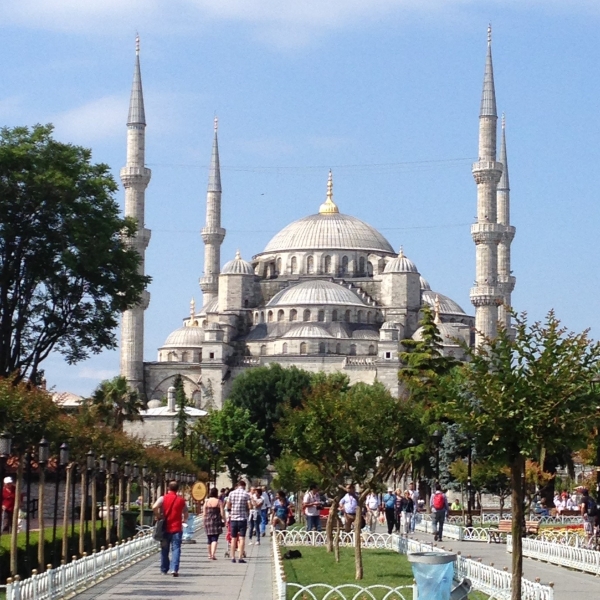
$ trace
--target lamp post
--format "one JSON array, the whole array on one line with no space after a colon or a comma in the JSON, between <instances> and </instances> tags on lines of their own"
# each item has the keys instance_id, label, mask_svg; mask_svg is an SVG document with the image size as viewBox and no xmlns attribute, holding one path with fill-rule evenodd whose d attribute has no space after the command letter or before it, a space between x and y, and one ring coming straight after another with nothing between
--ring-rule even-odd
<instances>
[{"instance_id":1,"label":"lamp post","mask_svg":"<svg viewBox=\"0 0 600 600\"><path fill-rule=\"evenodd\" d=\"M6 462L11 453L12 445L12 435L5 431L0 434L0 486L4 485L5 469ZM0 537L4 528L4 514L0 512ZM0 490L3 489L1 486Z\"/></svg>"},{"instance_id":2,"label":"lamp post","mask_svg":"<svg viewBox=\"0 0 600 600\"><path fill-rule=\"evenodd\" d=\"M439 457L440 450L440 446L443 435L437 428L432 435L432 439L435 445L436 451L436 463L435 468L436 472L436 476L435 478L437 484L440 480L440 455Z\"/></svg>"},{"instance_id":3,"label":"lamp post","mask_svg":"<svg viewBox=\"0 0 600 600\"><path fill-rule=\"evenodd\" d=\"M109 503L108 505L109 490L107 489L109 482L108 460L104 454L99 457L98 464L99 473L104 473L104 495L101 504L101 512L100 514L104 529L104 543L106 546L109 542ZM97 484L96 480L95 484Z\"/></svg>"},{"instance_id":4,"label":"lamp post","mask_svg":"<svg viewBox=\"0 0 600 600\"><path fill-rule=\"evenodd\" d=\"M119 539L119 535L117 523L116 506L118 498L120 505L121 492L119 480L119 464L116 458L114 456L110 462L110 476L113 489L114 488L115 492L119 494L117 498L114 492L112 498L112 511L113 515L112 518L111 539L112 541L112 528L115 528L116 537Z\"/></svg>"},{"instance_id":5,"label":"lamp post","mask_svg":"<svg viewBox=\"0 0 600 600\"><path fill-rule=\"evenodd\" d=\"M53 526L52 544L53 550L53 557L52 564L56 566L59 564L58 548L56 535L57 529L58 508L60 479L62 469L65 468L69 461L69 450L68 445L65 441L60 447L59 452L59 457L56 468L55 479L55 492L54 503Z\"/></svg>"},{"instance_id":6,"label":"lamp post","mask_svg":"<svg viewBox=\"0 0 600 600\"><path fill-rule=\"evenodd\" d=\"M132 473L132 467L130 462L126 461L124 465L123 473L125 480L126 484L125 499L125 506L127 511L131 510L130 509L131 481Z\"/></svg>"},{"instance_id":7,"label":"lamp post","mask_svg":"<svg viewBox=\"0 0 600 600\"><path fill-rule=\"evenodd\" d=\"M49 459L49 443L43 436L38 445L39 480L38 499L38 526L39 530L38 539L38 571L43 571L45 567L45 532L44 513L43 509L45 500L45 469Z\"/></svg>"},{"instance_id":8,"label":"lamp post","mask_svg":"<svg viewBox=\"0 0 600 600\"><path fill-rule=\"evenodd\" d=\"M467 527L472 529L473 523L472 517L473 503L472 475L472 446L469 440L468 457L467 487Z\"/></svg>"},{"instance_id":9,"label":"lamp post","mask_svg":"<svg viewBox=\"0 0 600 600\"><path fill-rule=\"evenodd\" d=\"M86 492L86 503L89 491L90 497L91 543L91 550L95 552L97 539L96 538L97 518L97 497L96 474L96 464L95 453L90 449L86 456L87 485ZM86 530L88 521L86 513Z\"/></svg>"}]
</instances>

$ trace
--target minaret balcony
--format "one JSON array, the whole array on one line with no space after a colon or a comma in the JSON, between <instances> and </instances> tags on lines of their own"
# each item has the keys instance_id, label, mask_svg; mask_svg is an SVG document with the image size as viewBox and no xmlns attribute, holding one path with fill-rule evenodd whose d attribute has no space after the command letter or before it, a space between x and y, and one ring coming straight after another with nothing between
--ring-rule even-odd
<instances>
[{"instance_id":1,"label":"minaret balcony","mask_svg":"<svg viewBox=\"0 0 600 600\"><path fill-rule=\"evenodd\" d=\"M475 244L498 244L502 239L505 232L505 226L491 222L479 222L471 225L471 234Z\"/></svg>"},{"instance_id":2,"label":"minaret balcony","mask_svg":"<svg viewBox=\"0 0 600 600\"><path fill-rule=\"evenodd\" d=\"M500 306L503 302L503 295L497 286L478 286L470 289L470 299L472 304L477 307L480 306Z\"/></svg>"},{"instance_id":3,"label":"minaret balcony","mask_svg":"<svg viewBox=\"0 0 600 600\"><path fill-rule=\"evenodd\" d=\"M515 237L516 229L514 226L506 225L504 225L504 230L502 242L510 244L514 238Z\"/></svg>"},{"instance_id":4,"label":"minaret balcony","mask_svg":"<svg viewBox=\"0 0 600 600\"><path fill-rule=\"evenodd\" d=\"M222 243L226 233L226 229L219 227L204 227L201 231L201 235L203 240L205 244L218 244Z\"/></svg>"},{"instance_id":5,"label":"minaret balcony","mask_svg":"<svg viewBox=\"0 0 600 600\"><path fill-rule=\"evenodd\" d=\"M477 184L484 183L493 183L498 184L502 175L503 167L502 163L495 161L484 161L480 160L472 164L472 172Z\"/></svg>"},{"instance_id":6,"label":"minaret balcony","mask_svg":"<svg viewBox=\"0 0 600 600\"><path fill-rule=\"evenodd\" d=\"M125 166L120 171L120 178L125 188L137 185L146 185L149 183L151 176L151 170L145 167L129 166Z\"/></svg>"}]
</instances>

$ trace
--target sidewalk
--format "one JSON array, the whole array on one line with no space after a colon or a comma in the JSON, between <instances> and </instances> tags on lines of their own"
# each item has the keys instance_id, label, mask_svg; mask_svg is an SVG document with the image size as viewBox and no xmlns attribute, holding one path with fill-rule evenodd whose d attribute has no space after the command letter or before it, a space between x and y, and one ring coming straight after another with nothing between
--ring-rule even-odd
<instances>
[{"instance_id":1,"label":"sidewalk","mask_svg":"<svg viewBox=\"0 0 600 600\"><path fill-rule=\"evenodd\" d=\"M531 559L525 558L523 562L524 568L524 578L534 582L538 577L542 584L554 583L555 600L571 600L575 598L579 600L598 600L600 596L600 579L592 575ZM510 573L512 569L512 554L506 553L506 544L488 544L484 542L460 542L456 540L447 539L436 545L449 551L460 552L465 557L470 557L475 560L481 559L482 563L488 565L492 563L495 568L501 570L507 567ZM417 533L409 536L421 542L432 543L432 535Z\"/></svg>"},{"instance_id":2,"label":"sidewalk","mask_svg":"<svg viewBox=\"0 0 600 600\"><path fill-rule=\"evenodd\" d=\"M261 546L248 546L247 551L247 564L234 564L228 559L224 559L225 545L225 534L219 542L218 561L209 561L204 533L201 529L195 537L197 544L183 544L179 578L160 574L159 563L159 553L75 596L76 600L100 600L162 598L182 597L191 600L201 599L205 600L217 598L221 600L271 600L273 596L273 577L271 561L270 537L262 538Z\"/></svg>"}]
</instances>

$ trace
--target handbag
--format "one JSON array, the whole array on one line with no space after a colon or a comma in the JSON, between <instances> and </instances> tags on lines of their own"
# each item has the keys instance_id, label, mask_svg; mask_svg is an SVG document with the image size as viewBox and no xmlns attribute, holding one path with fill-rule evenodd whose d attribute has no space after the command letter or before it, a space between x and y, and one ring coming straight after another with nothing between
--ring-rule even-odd
<instances>
[{"instance_id":1,"label":"handbag","mask_svg":"<svg viewBox=\"0 0 600 600\"><path fill-rule=\"evenodd\" d=\"M153 534L153 538L155 541L162 542L166 540L167 533L166 530L166 519L171 510L172 509L176 499L171 503L171 504L167 512L163 518L158 519L155 525Z\"/></svg>"}]
</instances>

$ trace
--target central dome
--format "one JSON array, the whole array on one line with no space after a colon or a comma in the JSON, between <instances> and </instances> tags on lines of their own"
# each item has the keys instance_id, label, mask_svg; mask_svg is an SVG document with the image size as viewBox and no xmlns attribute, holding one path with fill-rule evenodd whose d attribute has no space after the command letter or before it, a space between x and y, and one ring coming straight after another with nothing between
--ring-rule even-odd
<instances>
[{"instance_id":1,"label":"central dome","mask_svg":"<svg viewBox=\"0 0 600 600\"><path fill-rule=\"evenodd\" d=\"M329 249L352 250L361 250L394 254L394 250L384 236L371 226L355 217L339 213L332 212L311 215L293 222L275 235L267 245L264 253L303 250L321 250Z\"/></svg>"},{"instance_id":2,"label":"central dome","mask_svg":"<svg viewBox=\"0 0 600 600\"><path fill-rule=\"evenodd\" d=\"M366 306L363 300L353 291L347 288L332 282L320 280L314 280L301 283L285 289L276 294L267 304L267 307L293 305L339 305Z\"/></svg>"}]
</instances>

